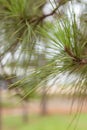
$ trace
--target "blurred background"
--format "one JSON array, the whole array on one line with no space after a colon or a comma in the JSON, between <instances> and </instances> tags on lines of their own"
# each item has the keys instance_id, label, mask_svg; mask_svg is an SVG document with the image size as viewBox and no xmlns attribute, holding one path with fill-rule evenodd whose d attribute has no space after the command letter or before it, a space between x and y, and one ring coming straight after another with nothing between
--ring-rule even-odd
<instances>
[{"instance_id":1,"label":"blurred background","mask_svg":"<svg viewBox=\"0 0 87 130\"><path fill-rule=\"evenodd\" d=\"M0 130L87 130L87 100L86 102L87 94L86 90L87 84L87 0L0 0Z\"/></svg>"}]
</instances>

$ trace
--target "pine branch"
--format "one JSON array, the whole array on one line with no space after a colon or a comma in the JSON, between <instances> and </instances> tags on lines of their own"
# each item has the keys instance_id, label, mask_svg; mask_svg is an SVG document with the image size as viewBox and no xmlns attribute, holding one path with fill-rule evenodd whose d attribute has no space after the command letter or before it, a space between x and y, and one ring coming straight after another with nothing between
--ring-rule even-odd
<instances>
[{"instance_id":1,"label":"pine branch","mask_svg":"<svg viewBox=\"0 0 87 130\"><path fill-rule=\"evenodd\" d=\"M65 51L73 60L74 61L78 63L79 64L83 65L87 64L87 59L81 59L75 56L74 55L70 50L69 48L65 47Z\"/></svg>"},{"instance_id":2,"label":"pine branch","mask_svg":"<svg viewBox=\"0 0 87 130\"><path fill-rule=\"evenodd\" d=\"M28 22L30 22L30 24L31 24L35 23L35 27L36 26L46 18L50 16L54 15L59 7L59 4L51 13L47 14L43 14L43 15L39 17L34 19L34 18Z\"/></svg>"}]
</instances>

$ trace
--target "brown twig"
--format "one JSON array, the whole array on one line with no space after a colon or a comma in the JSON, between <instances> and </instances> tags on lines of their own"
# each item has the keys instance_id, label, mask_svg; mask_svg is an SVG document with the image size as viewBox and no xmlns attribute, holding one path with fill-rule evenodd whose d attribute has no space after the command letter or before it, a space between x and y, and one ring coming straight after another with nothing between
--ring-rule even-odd
<instances>
[{"instance_id":1,"label":"brown twig","mask_svg":"<svg viewBox=\"0 0 87 130\"><path fill-rule=\"evenodd\" d=\"M65 48L65 52L67 52L67 53L71 58L72 56L73 61L74 61L82 65L83 65L87 64L87 59L81 59L75 56L72 52L71 50L70 52L70 49L66 47Z\"/></svg>"},{"instance_id":2,"label":"brown twig","mask_svg":"<svg viewBox=\"0 0 87 130\"><path fill-rule=\"evenodd\" d=\"M52 12L48 14L44 14L41 16L36 18L29 21L31 23L29 24L35 23L35 27L36 26L46 18L50 16L54 15L59 7L59 4Z\"/></svg>"}]
</instances>

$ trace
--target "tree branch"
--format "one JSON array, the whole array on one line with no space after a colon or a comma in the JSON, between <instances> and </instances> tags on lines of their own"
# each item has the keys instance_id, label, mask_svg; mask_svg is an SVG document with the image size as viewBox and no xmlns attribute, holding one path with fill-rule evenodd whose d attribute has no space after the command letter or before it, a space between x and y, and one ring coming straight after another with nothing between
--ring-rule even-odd
<instances>
[{"instance_id":1,"label":"tree branch","mask_svg":"<svg viewBox=\"0 0 87 130\"><path fill-rule=\"evenodd\" d=\"M73 61L77 62L79 64L83 65L87 64L87 59L81 59L75 56L74 55L70 50L69 48L65 47L65 51L69 56L73 58Z\"/></svg>"},{"instance_id":2,"label":"tree branch","mask_svg":"<svg viewBox=\"0 0 87 130\"><path fill-rule=\"evenodd\" d=\"M37 18L33 19L29 21L31 23L29 24L35 23L35 27L36 26L46 18L50 16L54 15L59 7L59 4L52 12L48 14L44 14L41 16Z\"/></svg>"}]
</instances>

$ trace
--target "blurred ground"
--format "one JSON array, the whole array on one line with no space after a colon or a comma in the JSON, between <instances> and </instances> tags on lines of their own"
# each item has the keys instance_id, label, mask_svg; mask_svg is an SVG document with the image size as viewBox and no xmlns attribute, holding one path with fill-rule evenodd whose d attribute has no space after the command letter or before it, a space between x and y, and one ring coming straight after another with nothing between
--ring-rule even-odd
<instances>
[{"instance_id":1,"label":"blurred ground","mask_svg":"<svg viewBox=\"0 0 87 130\"><path fill-rule=\"evenodd\" d=\"M87 116L87 103L85 98L85 100L81 99L81 100L77 98L74 99L74 103L73 100L73 98L64 96L48 97L47 100L47 114L49 115L43 116L41 116L41 108L42 104L41 103L41 99L39 98L34 99L30 100L28 104L27 105L28 111L28 115L27 113L29 119L28 122L24 122L23 117L23 115L24 109L22 105L23 101L21 100L20 102L19 100L16 96L15 98L12 96L8 94L10 93L5 93L4 95L3 93L2 116L2 130L67 130L67 128L70 124L70 126L69 130L74 130L76 127L76 130L86 130L87 128L87 122L86 124ZM75 113L77 113L77 114L78 115L74 114ZM80 112L78 113L76 112Z\"/></svg>"},{"instance_id":2,"label":"blurred ground","mask_svg":"<svg viewBox=\"0 0 87 130\"><path fill-rule=\"evenodd\" d=\"M44 116L37 115L33 114L35 115L29 115L29 120L28 122L24 122L21 117L22 116L12 116L10 115L3 118L3 123L2 130L87 130L87 114L80 114L76 117L77 116L73 114L69 115L58 114L54 115L46 116L48 115Z\"/></svg>"}]
</instances>

